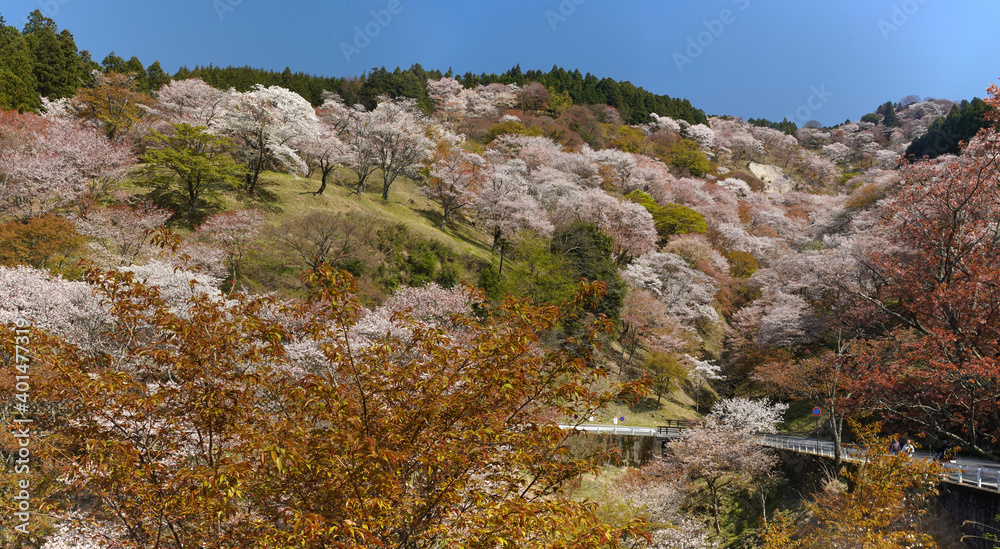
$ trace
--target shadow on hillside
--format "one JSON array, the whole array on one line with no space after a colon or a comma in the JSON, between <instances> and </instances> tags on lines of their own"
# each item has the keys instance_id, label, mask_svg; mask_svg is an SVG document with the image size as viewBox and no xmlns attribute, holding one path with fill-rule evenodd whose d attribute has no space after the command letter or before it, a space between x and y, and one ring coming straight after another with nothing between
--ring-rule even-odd
<instances>
[{"instance_id":1,"label":"shadow on hillside","mask_svg":"<svg viewBox=\"0 0 1000 549\"><path fill-rule=\"evenodd\" d=\"M635 413L654 412L658 411L661 406L657 402L656 397L647 397L637 401L636 403L630 406L630 410Z\"/></svg>"},{"instance_id":2,"label":"shadow on hillside","mask_svg":"<svg viewBox=\"0 0 1000 549\"><path fill-rule=\"evenodd\" d=\"M279 205L280 196L276 193L269 189L278 186L278 182L262 177L258 182L254 192L249 194L244 192L237 195L237 199L245 208L258 208L266 211L270 213L281 213L282 211Z\"/></svg>"},{"instance_id":3,"label":"shadow on hillside","mask_svg":"<svg viewBox=\"0 0 1000 549\"><path fill-rule=\"evenodd\" d=\"M440 228L442 220L443 214L433 209L429 208L425 209L416 207L411 205L410 209L432 223L436 227Z\"/></svg>"},{"instance_id":4,"label":"shadow on hillside","mask_svg":"<svg viewBox=\"0 0 1000 549\"><path fill-rule=\"evenodd\" d=\"M451 237L467 245L484 250L490 250L489 246L478 240L474 240L470 234L472 229L463 231L458 227L452 224L447 224L445 228L441 230L441 222L443 214L431 208L420 208L411 206L412 211L431 222L435 228L447 234Z\"/></svg>"}]
</instances>

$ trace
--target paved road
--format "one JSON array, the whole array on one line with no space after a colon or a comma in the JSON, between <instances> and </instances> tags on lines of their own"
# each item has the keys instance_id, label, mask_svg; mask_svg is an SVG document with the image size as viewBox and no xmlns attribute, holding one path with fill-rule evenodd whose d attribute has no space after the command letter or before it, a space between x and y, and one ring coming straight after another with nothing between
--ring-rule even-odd
<instances>
[{"instance_id":1,"label":"paved road","mask_svg":"<svg viewBox=\"0 0 1000 549\"><path fill-rule=\"evenodd\" d=\"M1000 491L1000 463L984 460L959 456L956 460L942 464L949 470L949 481ZM802 453L834 457L834 445L832 441L787 435L768 434L763 436L763 443L768 446ZM643 427L620 425L603 425L586 423L576 426L560 424L560 428L621 435L658 436L658 429L653 427ZM929 451L916 451L913 459L933 459ZM859 450L849 446L843 449L848 459ZM672 428L668 434L669 438L676 438L681 431Z\"/></svg>"},{"instance_id":2,"label":"paved road","mask_svg":"<svg viewBox=\"0 0 1000 549\"><path fill-rule=\"evenodd\" d=\"M949 472L949 480L960 483L996 490L1000 489L1000 463L979 459L960 456L950 462L942 463ZM764 436L764 443L770 447L782 448L803 453L828 456L832 457L834 453L834 445L832 441L786 435L778 435L770 434ZM932 454L927 451L918 451L914 453L914 459L933 460ZM848 458L859 451L855 448L847 447L843 451Z\"/></svg>"}]
</instances>

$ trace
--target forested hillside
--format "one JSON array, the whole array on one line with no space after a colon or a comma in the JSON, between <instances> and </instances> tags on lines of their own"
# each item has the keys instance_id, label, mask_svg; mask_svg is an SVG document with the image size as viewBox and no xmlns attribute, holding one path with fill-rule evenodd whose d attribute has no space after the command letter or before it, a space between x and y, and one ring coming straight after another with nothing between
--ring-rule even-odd
<instances>
[{"instance_id":1,"label":"forested hillside","mask_svg":"<svg viewBox=\"0 0 1000 549\"><path fill-rule=\"evenodd\" d=\"M969 105L909 97L832 128L703 114L681 101L575 71L510 71L500 76L378 69L356 79L204 66L170 76L110 54L100 66L37 11L23 32L3 26L0 132L0 353L14 374L0 377L3 457L26 467L0 477L5 502L24 492L29 518L0 533L3 547L722 547L818 547L863 536L946 547L958 529L932 510L935 470L871 452L871 469L836 469L825 479L815 462L782 463L756 434L780 429L835 440L839 466L844 442L853 437L876 449L892 434L929 448L947 443L969 455L998 459L1000 307L996 265L1000 192L998 88ZM684 418L701 421L648 466L618 470L618 450L603 441L561 429L558 425L618 422L637 426ZM921 163L904 160L917 141L947 126L973 132L966 147Z\"/></svg>"}]
</instances>

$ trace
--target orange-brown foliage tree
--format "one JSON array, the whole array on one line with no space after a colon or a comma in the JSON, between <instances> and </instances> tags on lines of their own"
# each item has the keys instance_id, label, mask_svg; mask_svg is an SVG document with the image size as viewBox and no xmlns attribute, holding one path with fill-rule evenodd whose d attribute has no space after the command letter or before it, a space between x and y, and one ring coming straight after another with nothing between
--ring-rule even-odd
<instances>
[{"instance_id":1,"label":"orange-brown foliage tree","mask_svg":"<svg viewBox=\"0 0 1000 549\"><path fill-rule=\"evenodd\" d=\"M888 455L883 453L889 442L877 436L878 424L864 426L854 423L853 427L866 451L856 456L856 467L844 475L852 488L843 491L834 490L820 493L806 507L810 514L808 521L796 526L786 518L774 521L764 530L765 549L815 549L835 547L862 547L868 549L892 549L906 547L937 548L937 544L926 528L928 512L933 508L942 466L930 461L911 459L906 454Z\"/></svg>"},{"instance_id":2,"label":"orange-brown foliage tree","mask_svg":"<svg viewBox=\"0 0 1000 549\"><path fill-rule=\"evenodd\" d=\"M121 547L163 548L558 547L616 547L622 539L644 538L641 520L615 526L600 521L592 504L572 500L563 490L566 483L596 468L596 456L575 457L564 443L570 434L555 425L561 418L587 415L607 402L641 389L641 385L607 385L600 370L588 366L588 341L609 324L599 320L578 340L551 349L541 343L560 321L569 321L601 286L584 286L577 300L560 307L539 307L514 299L452 318L447 329L402 316L378 339L365 339L352 329L361 313L349 274L320 267L307 276L313 297L299 304L233 294L226 298L194 297L183 307L172 306L124 272L92 273L87 277L107 303L114 326L94 349L80 349L41 334L34 341L35 398L52 406L35 412L37 424L45 434L44 469L67 480L67 491L46 509L57 514L59 501L71 505L87 500L90 520L119 527ZM5 326L3 342L15 335Z\"/></svg>"}]
</instances>

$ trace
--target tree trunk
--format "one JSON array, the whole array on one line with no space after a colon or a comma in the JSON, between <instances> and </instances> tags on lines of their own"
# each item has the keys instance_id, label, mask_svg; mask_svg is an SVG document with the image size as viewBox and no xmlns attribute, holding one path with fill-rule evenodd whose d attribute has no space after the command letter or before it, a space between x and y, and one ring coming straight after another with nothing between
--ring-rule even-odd
<instances>
[{"instance_id":1,"label":"tree trunk","mask_svg":"<svg viewBox=\"0 0 1000 549\"><path fill-rule=\"evenodd\" d=\"M721 535L721 530L719 516L719 500L717 491L714 486L710 485L709 487L711 492L713 511L714 527L717 535Z\"/></svg>"},{"instance_id":2,"label":"tree trunk","mask_svg":"<svg viewBox=\"0 0 1000 549\"><path fill-rule=\"evenodd\" d=\"M325 175L324 175L321 180L321 185L319 189L313 193L314 197L322 195L325 190L327 186L327 179Z\"/></svg>"},{"instance_id":3,"label":"tree trunk","mask_svg":"<svg viewBox=\"0 0 1000 549\"><path fill-rule=\"evenodd\" d=\"M842 421L839 421L833 409L831 410L830 419L830 423L832 430L834 441L834 469L839 471L843 457L841 429L842 429Z\"/></svg>"},{"instance_id":4,"label":"tree trunk","mask_svg":"<svg viewBox=\"0 0 1000 549\"><path fill-rule=\"evenodd\" d=\"M319 189L314 193L314 196L321 196L327 187L328 181L329 176L333 173L334 166L331 164L325 166L321 164L321 185Z\"/></svg>"},{"instance_id":5,"label":"tree trunk","mask_svg":"<svg viewBox=\"0 0 1000 549\"><path fill-rule=\"evenodd\" d=\"M383 173L383 187L382 200L388 200L388 195L390 187L393 183L396 176L392 174L387 174Z\"/></svg>"}]
</instances>

